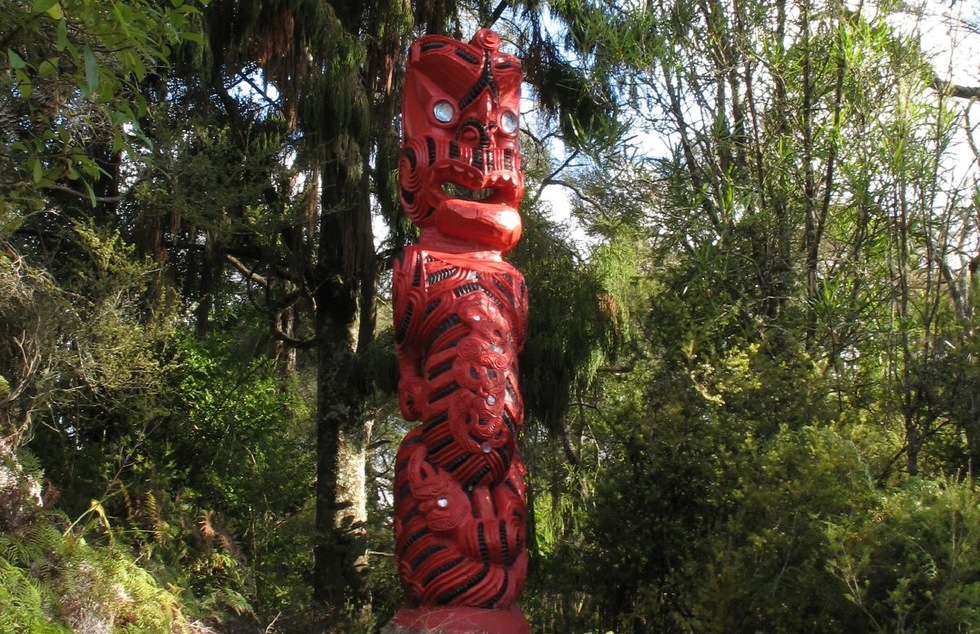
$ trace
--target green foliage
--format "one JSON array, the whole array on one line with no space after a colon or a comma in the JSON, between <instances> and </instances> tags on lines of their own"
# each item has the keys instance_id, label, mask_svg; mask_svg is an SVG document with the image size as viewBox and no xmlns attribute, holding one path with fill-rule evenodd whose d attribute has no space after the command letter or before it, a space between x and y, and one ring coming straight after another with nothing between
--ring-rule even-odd
<instances>
[{"instance_id":1,"label":"green foliage","mask_svg":"<svg viewBox=\"0 0 980 634\"><path fill-rule=\"evenodd\" d=\"M165 436L171 455L188 457L181 461L189 487L206 494L219 511L236 513L248 508L267 507L271 511L293 507L307 496L309 492L295 489L295 484L310 477L313 451L308 429L300 425L311 413L295 394L281 386L271 359L249 357L247 351L237 349L231 336L215 333L206 342L187 337L178 342L173 361L172 380L179 381L171 414L181 425L168 427ZM199 450L204 447L211 448L206 453Z\"/></svg>"},{"instance_id":2,"label":"green foliage","mask_svg":"<svg viewBox=\"0 0 980 634\"><path fill-rule=\"evenodd\" d=\"M161 310L143 310L148 270L117 234L90 223L76 223L70 234L72 247L52 271L60 280L41 274L21 260L4 260L2 289L8 298L10 341L24 343L24 354L14 345L2 360L21 398L4 402L5 423L29 439L60 506L75 517L94 519L118 549L133 549L145 569L166 582L180 601L179 611L219 621L231 614L254 618L254 605L282 601L281 587L300 588L306 560L301 555L284 568L284 558L269 551L287 542L301 554L310 531L294 521L309 499L313 457L308 410L289 384L284 384L272 358L251 358L250 337L240 330L202 342L189 338L176 339ZM116 623L147 620L132 607L133 615L115 614ZM118 565L116 555L100 563L103 567ZM25 367L36 349L38 362ZM136 568L124 574L135 579Z\"/></svg>"},{"instance_id":3,"label":"green foliage","mask_svg":"<svg viewBox=\"0 0 980 634\"><path fill-rule=\"evenodd\" d=\"M973 631L980 626L976 606L980 604L979 565L976 551L979 504L976 483L971 479L939 479L935 480L913 480L883 497L879 503L850 518L842 517L825 525L825 533L833 549L826 568L846 586L846 597L862 614L866 631L922 633Z\"/></svg>"},{"instance_id":4,"label":"green foliage","mask_svg":"<svg viewBox=\"0 0 980 634\"><path fill-rule=\"evenodd\" d=\"M0 554L0 599L5 607L0 614L0 629L6 632L37 632L41 634L53 634L70 632L69 627L54 625L45 617L41 592L21 569L13 565Z\"/></svg>"},{"instance_id":5,"label":"green foliage","mask_svg":"<svg viewBox=\"0 0 980 634\"><path fill-rule=\"evenodd\" d=\"M627 306L634 343L624 356L627 373L590 377L572 439L583 449L577 471L528 451L532 483L539 484L535 519L545 585L530 587L548 631L767 632L833 631L972 632L977 603L972 552L975 485L951 477L968 469L972 448L976 355L964 292L974 277L957 254L977 239L955 203L968 193L941 175L952 130L950 109L923 90L931 74L914 40L897 35L882 15L846 12L835 3L802 3L795 15L778 4L668 4L621 10L626 23L649 26L648 40L626 27L615 34L583 22L569 36L594 43L596 59L614 59L626 68L618 78L635 103L637 120L667 138L662 155L641 164L595 158L596 170L577 174L578 218L619 258L625 251L618 239L633 232L645 247L633 268L643 278L639 301ZM554 598L552 590L574 598L575 607Z\"/></svg>"},{"instance_id":6,"label":"green foliage","mask_svg":"<svg viewBox=\"0 0 980 634\"><path fill-rule=\"evenodd\" d=\"M624 308L633 298L628 296L635 291L631 283L636 263L631 257L630 244L623 245L617 253L610 249L598 254L588 263L582 262L557 227L533 209L525 212L525 235L511 259L522 271L529 288L529 312L528 341L522 356L521 390L528 414L550 427L566 416L573 395L585 389L592 381L601 365L614 357L625 336L623 327L627 322L627 312Z\"/></svg>"},{"instance_id":7,"label":"green foliage","mask_svg":"<svg viewBox=\"0 0 980 634\"><path fill-rule=\"evenodd\" d=\"M137 565L126 550L111 544L92 545L72 527L65 529L67 521L62 514L47 512L38 515L35 520L12 532L0 535L0 595L5 597L0 626L6 632L68 632L79 631L146 632L189 631L190 622L181 614L182 606L178 598Z\"/></svg>"},{"instance_id":8,"label":"green foliage","mask_svg":"<svg viewBox=\"0 0 980 634\"><path fill-rule=\"evenodd\" d=\"M710 538L712 552L693 571L702 582L697 585L698 604L691 609L697 630L717 632L767 630L777 632L796 632L812 628L821 631L859 631L860 619L839 600L843 589L824 568L832 548L823 531L824 521L835 521L862 513L877 500L872 479L854 445L829 428L807 427L797 431L781 430L765 449L750 447L752 458L739 460L742 468L732 492L731 511L720 529Z\"/></svg>"},{"instance_id":9,"label":"green foliage","mask_svg":"<svg viewBox=\"0 0 980 634\"><path fill-rule=\"evenodd\" d=\"M36 307L48 318L47 327L51 329L50 340L36 339L46 346L38 350L49 370L35 376L32 388L35 422L42 423L35 428L34 450L49 476L65 494L66 510L74 516L87 510L87 500L103 498L117 472L134 459L149 429L160 423L164 404L158 396L164 387L162 345L170 330L161 313L144 320L146 305L142 303L148 280L146 264L134 258L132 247L124 243L116 232L99 228L90 223L78 223L68 235L69 241L58 266L48 267L59 283L55 297L60 303Z\"/></svg>"},{"instance_id":10,"label":"green foliage","mask_svg":"<svg viewBox=\"0 0 980 634\"><path fill-rule=\"evenodd\" d=\"M541 492L533 494L537 547L537 553L528 578L528 586L521 604L530 622L541 632L590 632L599 630L601 622L596 606L596 597L589 578L591 561L583 559L583 553L588 551L587 535L580 529L585 523L588 506L573 488L570 492ZM553 451L561 451L558 447L552 446ZM543 466L541 462L535 461L536 465Z\"/></svg>"},{"instance_id":11,"label":"green foliage","mask_svg":"<svg viewBox=\"0 0 980 634\"><path fill-rule=\"evenodd\" d=\"M105 163L96 146L137 156L137 149L147 141L138 127L148 107L142 86L167 61L173 47L198 38L199 4L194 2L157 3L148 1L101 3L84 0L15 0L4 11L4 51L0 51L0 61L6 69L0 80L0 90L5 96L0 105L6 134L0 142L4 147L2 167L4 175L0 182L0 214L10 213L14 199L36 197L41 189L67 188L96 205L94 183L107 174Z\"/></svg>"},{"instance_id":12,"label":"green foliage","mask_svg":"<svg viewBox=\"0 0 980 634\"><path fill-rule=\"evenodd\" d=\"M223 614L234 613L254 618L256 608L279 614L285 610L306 611L292 602L303 589L303 579L309 563L309 502L314 458L309 412L294 390L282 384L272 359L250 357L229 334L214 333L205 341L189 337L175 340L168 372L170 402L166 421L151 432L121 490L125 507L114 506L138 532L134 534L151 563L186 592L185 601L204 616L221 620Z\"/></svg>"},{"instance_id":13,"label":"green foliage","mask_svg":"<svg viewBox=\"0 0 980 634\"><path fill-rule=\"evenodd\" d=\"M54 317L67 308L67 302L48 274L43 270L29 265L14 252L5 250L0 255L0 373L4 392L0 400L0 432L7 440L9 450L16 451L31 432L30 413L34 407L34 394L31 388L35 381L44 375L44 352L53 349L58 335L57 328L53 327Z\"/></svg>"}]
</instances>

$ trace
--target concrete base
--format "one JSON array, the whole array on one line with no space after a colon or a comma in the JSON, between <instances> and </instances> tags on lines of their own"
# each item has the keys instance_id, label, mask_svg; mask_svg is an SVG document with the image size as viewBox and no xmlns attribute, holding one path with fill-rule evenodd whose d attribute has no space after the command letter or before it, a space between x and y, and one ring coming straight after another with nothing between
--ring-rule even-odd
<instances>
[{"instance_id":1,"label":"concrete base","mask_svg":"<svg viewBox=\"0 0 980 634\"><path fill-rule=\"evenodd\" d=\"M504 609L487 609L463 607L424 607L415 609L403 607L382 630L382 634L530 634L532 628L517 605Z\"/></svg>"}]
</instances>

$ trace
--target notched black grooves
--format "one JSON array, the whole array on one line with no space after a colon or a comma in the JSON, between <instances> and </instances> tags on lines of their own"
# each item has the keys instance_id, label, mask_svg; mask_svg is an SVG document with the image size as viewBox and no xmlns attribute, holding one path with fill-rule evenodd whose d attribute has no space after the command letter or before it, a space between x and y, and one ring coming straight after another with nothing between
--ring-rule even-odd
<instances>
[{"instance_id":1,"label":"notched black grooves","mask_svg":"<svg viewBox=\"0 0 980 634\"><path fill-rule=\"evenodd\" d=\"M481 570L476 575L454 589L439 596L436 601L438 605L445 605L449 603L457 597L471 589L481 582L489 573L490 565L486 563Z\"/></svg>"},{"instance_id":2,"label":"notched black grooves","mask_svg":"<svg viewBox=\"0 0 980 634\"><path fill-rule=\"evenodd\" d=\"M423 579L422 584L423 586L427 586L436 578L444 574L464 561L464 557L461 556L440 566L431 572Z\"/></svg>"},{"instance_id":3,"label":"notched black grooves","mask_svg":"<svg viewBox=\"0 0 980 634\"><path fill-rule=\"evenodd\" d=\"M429 285L436 284L450 278L458 272L458 267L452 266L432 273L427 276L427 281Z\"/></svg>"},{"instance_id":4,"label":"notched black grooves","mask_svg":"<svg viewBox=\"0 0 980 634\"><path fill-rule=\"evenodd\" d=\"M434 343L441 336L460 323L460 318L456 315L451 315L434 330L427 343L427 348L431 350Z\"/></svg>"},{"instance_id":5,"label":"notched black grooves","mask_svg":"<svg viewBox=\"0 0 980 634\"><path fill-rule=\"evenodd\" d=\"M414 542L421 538L430 532L429 528L424 526L408 537L402 546L401 551L401 556L403 557Z\"/></svg>"},{"instance_id":6,"label":"notched black grooves","mask_svg":"<svg viewBox=\"0 0 980 634\"><path fill-rule=\"evenodd\" d=\"M452 462L445 466L445 470L450 473L454 472L467 461L469 460L472 454L468 453L464 453L452 461Z\"/></svg>"},{"instance_id":7,"label":"notched black grooves","mask_svg":"<svg viewBox=\"0 0 980 634\"><path fill-rule=\"evenodd\" d=\"M445 545L434 544L425 548L422 552L409 563L413 571L415 570L430 557L434 554L443 550L447 547Z\"/></svg>"},{"instance_id":8,"label":"notched black grooves","mask_svg":"<svg viewBox=\"0 0 980 634\"><path fill-rule=\"evenodd\" d=\"M444 423L448 420L448 412L442 412L434 418L424 424L422 431L424 435L425 434L430 432L437 426Z\"/></svg>"},{"instance_id":9,"label":"notched black grooves","mask_svg":"<svg viewBox=\"0 0 980 634\"><path fill-rule=\"evenodd\" d=\"M459 389L459 385L455 381L430 394L428 401L430 404L442 399L457 391Z\"/></svg>"}]
</instances>

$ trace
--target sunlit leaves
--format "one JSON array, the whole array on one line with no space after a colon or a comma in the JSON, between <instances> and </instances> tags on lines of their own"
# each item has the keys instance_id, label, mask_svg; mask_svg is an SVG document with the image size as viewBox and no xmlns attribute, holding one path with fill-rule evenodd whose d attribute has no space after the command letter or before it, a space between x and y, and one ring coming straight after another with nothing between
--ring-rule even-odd
<instances>
[{"instance_id":1,"label":"sunlit leaves","mask_svg":"<svg viewBox=\"0 0 980 634\"><path fill-rule=\"evenodd\" d=\"M17 52L12 49L8 49L7 54L9 63L11 68L15 70L21 70L26 67L26 63L23 59Z\"/></svg>"},{"instance_id":2,"label":"sunlit leaves","mask_svg":"<svg viewBox=\"0 0 980 634\"><path fill-rule=\"evenodd\" d=\"M65 16L59 0L35 0L32 7L33 13L46 13L53 19L60 20Z\"/></svg>"},{"instance_id":3,"label":"sunlit leaves","mask_svg":"<svg viewBox=\"0 0 980 634\"><path fill-rule=\"evenodd\" d=\"M8 10L9 19L22 26L12 31L2 58L13 72L0 79L0 88L10 92L3 109L14 118L5 122L5 161L0 159L4 175L0 179L0 199L25 195L34 196L53 185L90 192L99 172L92 146L107 142L116 150L132 155L145 138L133 134L148 106L141 85L152 68L165 66L173 47L195 36L199 4L183 4L175 7L149 2L95 2L91 0L37 0L32 3L16 2ZM94 192L87 195L94 203Z\"/></svg>"},{"instance_id":4,"label":"sunlit leaves","mask_svg":"<svg viewBox=\"0 0 980 634\"><path fill-rule=\"evenodd\" d=\"M977 485L968 479L939 486L963 501L938 503L929 489L945 473L963 473L976 453L976 358L965 292L972 278L960 253L975 253L976 228L963 225L972 192L948 178L953 165L967 166L949 150L955 116L929 87L930 68L917 40L898 33L886 7L817 2L665 3L620 8L648 27L655 46L624 30L581 25L569 35L622 65L612 83L631 97L623 103L651 133L649 171L626 185L615 168L578 182L578 191L613 205L581 205L579 217L612 245L613 230L631 226L652 250L640 266L653 293L641 314L637 361L625 377L600 376L582 407L581 437L595 440L598 499L588 517L593 550L566 557L580 557L606 628L663 631L953 631L974 626L975 587L968 564L937 544L968 543L976 537L964 529ZM930 485L898 488L912 474Z\"/></svg>"},{"instance_id":5,"label":"sunlit leaves","mask_svg":"<svg viewBox=\"0 0 980 634\"><path fill-rule=\"evenodd\" d=\"M980 623L976 607L980 599L980 590L975 581L978 571L976 547L980 523L977 487L972 478L928 481L914 480L884 496L871 512L827 522L824 531L833 550L826 567L847 589L846 597L879 631L900 631L909 623L918 632L937 633L976 628Z\"/></svg>"}]
</instances>

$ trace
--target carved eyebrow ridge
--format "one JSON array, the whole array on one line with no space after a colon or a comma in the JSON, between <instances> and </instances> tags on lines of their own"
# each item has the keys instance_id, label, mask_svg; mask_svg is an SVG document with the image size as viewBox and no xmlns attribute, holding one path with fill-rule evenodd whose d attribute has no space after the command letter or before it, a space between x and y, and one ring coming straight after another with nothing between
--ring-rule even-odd
<instances>
[{"instance_id":1,"label":"carved eyebrow ridge","mask_svg":"<svg viewBox=\"0 0 980 634\"><path fill-rule=\"evenodd\" d=\"M456 48L455 51L456 55L461 58L472 64L479 64L479 58L468 50L461 48Z\"/></svg>"},{"instance_id":2,"label":"carved eyebrow ridge","mask_svg":"<svg viewBox=\"0 0 980 634\"><path fill-rule=\"evenodd\" d=\"M459 105L460 110L463 110L475 101L478 96L482 93L484 89L489 88L491 92L494 103L497 104L499 99L499 89L493 74L492 62L490 52L486 51L484 54L484 59L482 71L478 80L465 96L460 100Z\"/></svg>"}]
</instances>

